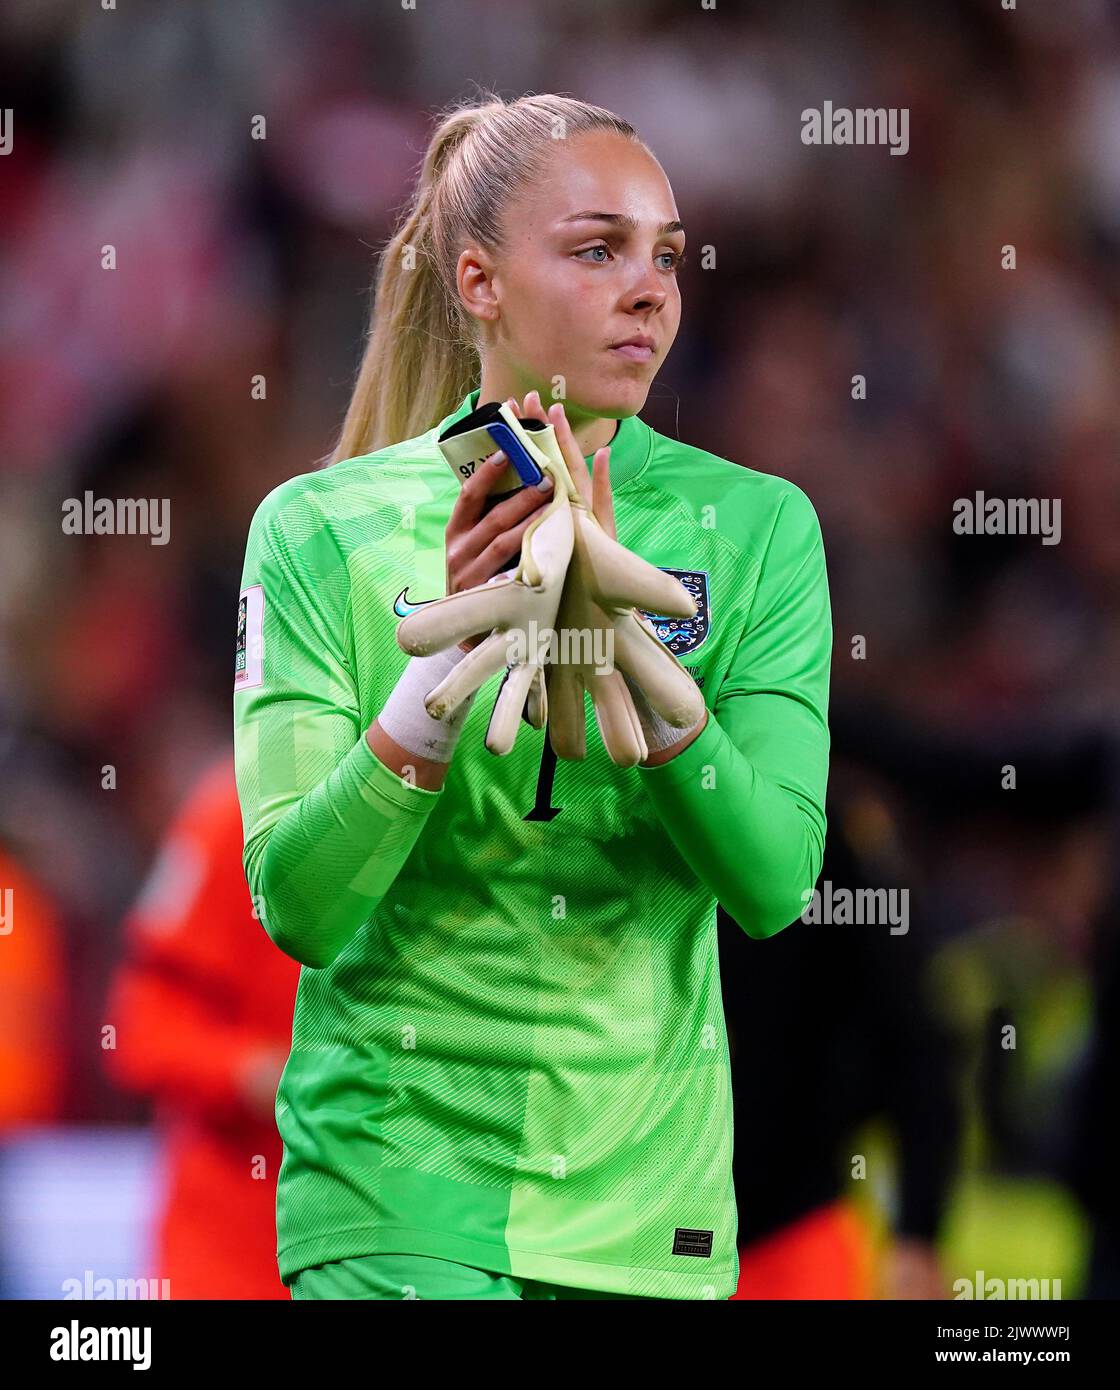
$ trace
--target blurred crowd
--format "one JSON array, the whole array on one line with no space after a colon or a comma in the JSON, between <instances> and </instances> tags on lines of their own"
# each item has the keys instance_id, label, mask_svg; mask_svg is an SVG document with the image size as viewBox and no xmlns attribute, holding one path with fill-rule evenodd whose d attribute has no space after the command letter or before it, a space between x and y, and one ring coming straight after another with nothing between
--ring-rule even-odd
<instances>
[{"instance_id":1,"label":"blurred crowd","mask_svg":"<svg viewBox=\"0 0 1120 1390\"><path fill-rule=\"evenodd\" d=\"M1065 1276L1067 1291L1112 1291L1120 1284L1115 1181L1099 1164L1113 1150L1120 684L1120 11L1106 0L1002 9L997 0L698 5L634 0L293 0L116 9L64 1L8 7L0 19L1 88L10 145L0 160L0 890L18 882L33 941L0 937L0 1127L144 1123L186 1083L168 1072L107 1066L103 1033L161 845L201 776L227 755L230 743L234 622L246 530L256 504L277 482L315 466L330 449L344 414L369 307L376 252L390 234L427 139L429 112L478 84L570 93L616 110L636 127L668 172L689 240L681 333L643 414L654 427L742 464L793 479L813 499L828 557L836 651L832 670L830 836L834 831L869 880L910 887L921 958L900 968L931 1027L916 1030L914 1073L903 1072L889 1091L899 1105L924 1074L921 1038L953 1064L943 1087L954 1119L920 1237L942 1251L945 1275L980 1266ZM800 112L827 101L910 110L910 149L805 146ZM94 497L170 499L170 542L154 546L146 535L71 536L59 524L65 499ZM1061 498L1062 539L955 533L953 501L989 497ZM895 1183L869 1193L865 1209L887 1228L898 1220L908 1148L894 1147ZM813 1139L798 1082L774 1098L767 1124ZM892 1105L866 1103L853 1116L867 1147L891 1149ZM874 944L887 982L904 937ZM799 1009L809 964L789 973L789 1009ZM761 1239L768 1185L750 1186ZM257 1108L269 1074L245 1082Z\"/></svg>"}]
</instances>

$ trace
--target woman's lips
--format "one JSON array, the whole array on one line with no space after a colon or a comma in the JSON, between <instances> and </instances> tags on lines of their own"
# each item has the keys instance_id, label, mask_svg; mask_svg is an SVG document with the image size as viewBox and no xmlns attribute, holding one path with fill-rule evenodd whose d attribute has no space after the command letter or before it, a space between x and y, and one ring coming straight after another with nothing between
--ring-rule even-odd
<instances>
[{"instance_id":1,"label":"woman's lips","mask_svg":"<svg viewBox=\"0 0 1120 1390\"><path fill-rule=\"evenodd\" d=\"M626 358L631 361L644 363L650 361L653 355L653 348L631 344L609 348L612 353Z\"/></svg>"}]
</instances>

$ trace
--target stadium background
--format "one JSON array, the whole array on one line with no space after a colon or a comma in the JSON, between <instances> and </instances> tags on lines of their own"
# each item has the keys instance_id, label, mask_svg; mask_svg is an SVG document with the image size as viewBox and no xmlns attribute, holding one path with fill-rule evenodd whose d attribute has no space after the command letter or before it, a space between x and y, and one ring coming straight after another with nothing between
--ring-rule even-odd
<instances>
[{"instance_id":1,"label":"stadium background","mask_svg":"<svg viewBox=\"0 0 1120 1390\"><path fill-rule=\"evenodd\" d=\"M64 1278L159 1276L151 1255L175 1134L214 1098L268 1091L268 1071L223 1076L219 1025L192 1034L173 992L198 982L150 954L127 1066L114 1058L122 977L180 881L159 858L169 827L230 749L233 621L246 528L256 502L280 480L310 468L332 447L358 358L375 255L409 189L432 110L485 84L503 92L565 90L627 116L664 164L690 237L681 333L643 414L657 429L802 486L818 510L828 555L834 626L830 824L868 882L910 889L913 943L881 926L794 927L804 958L765 999L790 1036L760 1041L790 1084L736 1113L737 1145L749 1157L793 1134L801 1160L845 1180L851 1154L867 1155L867 1177L843 1184L877 1254L872 1296L889 1295L890 1230L904 1234L908 1169L929 1166L918 1238L929 1243L946 1286L959 1277L1061 1278L1064 1298L1118 1292L1115 1152L1120 521L1120 10L1103 0L1003 10L999 2L730 4L446 0L162 5L114 9L55 0L7 7L0 21L0 70L11 141L0 166L0 889L15 886L16 926L0 942L0 1292L55 1297ZM801 109L833 104L910 109L910 152L801 144ZM954 499L987 496L1062 498L1062 540L953 534ZM97 497L170 499L170 538L63 535L61 504L89 489ZM812 1076L841 1057L849 1083L902 1056L892 1075L831 1122L846 1158L821 1150ZM750 1015L733 1016L764 976L759 944L734 938L722 965L734 1049L755 1058ZM782 1220L764 1180L741 1184L759 1232ZM855 968L809 990L804 971L825 952ZM908 982L896 1018L883 1009L895 971ZM867 400L852 400L852 375L867 377Z\"/></svg>"}]
</instances>

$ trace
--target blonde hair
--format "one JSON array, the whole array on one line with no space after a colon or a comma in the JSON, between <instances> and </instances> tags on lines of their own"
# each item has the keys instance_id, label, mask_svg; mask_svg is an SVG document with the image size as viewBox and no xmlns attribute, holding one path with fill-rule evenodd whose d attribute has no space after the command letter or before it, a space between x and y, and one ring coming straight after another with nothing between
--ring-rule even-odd
<instances>
[{"instance_id":1,"label":"blonde hair","mask_svg":"<svg viewBox=\"0 0 1120 1390\"><path fill-rule=\"evenodd\" d=\"M607 130L638 140L632 125L611 112L566 95L528 94L507 102L491 91L482 91L480 100L459 103L441 113L424 155L417 187L380 259L366 345L338 442L322 463L327 466L420 435L453 411L478 383L480 364L475 322L460 303L456 281L457 260L465 245L473 242L496 254L503 247L502 221L505 210L522 185L547 177L550 142L593 130Z\"/></svg>"}]
</instances>

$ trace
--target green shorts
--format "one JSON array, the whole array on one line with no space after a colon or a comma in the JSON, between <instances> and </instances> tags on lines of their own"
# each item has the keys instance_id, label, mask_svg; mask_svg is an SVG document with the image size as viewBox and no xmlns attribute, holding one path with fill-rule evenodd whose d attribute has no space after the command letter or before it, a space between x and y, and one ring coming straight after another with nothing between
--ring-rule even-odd
<instances>
[{"instance_id":1,"label":"green shorts","mask_svg":"<svg viewBox=\"0 0 1120 1390\"><path fill-rule=\"evenodd\" d=\"M293 1277L290 1287L292 1299L381 1299L390 1300L415 1299L594 1300L637 1299L651 1302L638 1296L556 1285L494 1273L439 1258L407 1254L375 1254L341 1260L303 1269Z\"/></svg>"}]
</instances>

